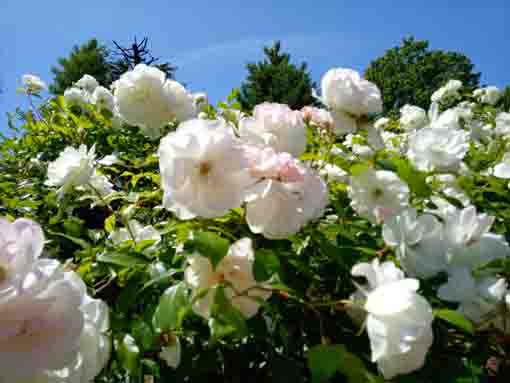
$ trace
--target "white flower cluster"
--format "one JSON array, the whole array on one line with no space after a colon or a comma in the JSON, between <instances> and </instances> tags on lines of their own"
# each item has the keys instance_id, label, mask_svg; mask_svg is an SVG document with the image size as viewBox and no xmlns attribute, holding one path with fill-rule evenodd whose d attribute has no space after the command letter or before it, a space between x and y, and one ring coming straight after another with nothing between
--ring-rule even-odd
<instances>
[{"instance_id":1,"label":"white flower cluster","mask_svg":"<svg viewBox=\"0 0 510 383\"><path fill-rule=\"evenodd\" d=\"M478 214L474 206L458 209L443 200L433 197L439 210L420 215L413 209L408 209L388 220L383 227L383 234L386 244L395 248L397 256L404 269L409 275L424 278L432 277L441 272L446 272L449 277L448 282L439 289L439 297L445 300L459 303L459 311L475 323L481 324L487 315L503 302L505 295L509 293L503 280L490 275L474 276L475 270L493 260L510 256L510 249L503 236L488 232L495 218L482 214ZM440 216L442 221L435 217Z\"/></svg>"},{"instance_id":2,"label":"white flower cluster","mask_svg":"<svg viewBox=\"0 0 510 383\"><path fill-rule=\"evenodd\" d=\"M110 342L105 333L108 328L108 308L103 302L89 297L84 284L75 272L65 271L58 261L41 258L44 239L42 229L32 221L25 219L18 219L12 223L2 218L0 222L0 325L0 382L62 382L91 383L108 361L110 352Z\"/></svg>"},{"instance_id":3,"label":"white flower cluster","mask_svg":"<svg viewBox=\"0 0 510 383\"><path fill-rule=\"evenodd\" d=\"M246 219L252 231L270 238L284 238L295 233L310 220L320 217L327 203L327 189L325 184L315 172L301 163L289 152L299 156L305 149L305 130L300 114L278 104L263 104L256 107L254 116L242 119L240 123L240 138L235 135L233 126L223 120L208 120L196 119L181 123L176 131L169 134L161 140L159 151L160 165L164 195L163 205L182 219L190 219L196 217L214 218L225 214L231 209L240 207L246 201Z\"/></svg>"},{"instance_id":4,"label":"white flower cluster","mask_svg":"<svg viewBox=\"0 0 510 383\"><path fill-rule=\"evenodd\" d=\"M107 110L114 113L114 98L110 90L100 85L96 79L91 75L85 74L82 78L75 83L72 87L65 90L64 97L67 103L75 104L82 106L88 103L95 105L98 110Z\"/></svg>"}]
</instances>

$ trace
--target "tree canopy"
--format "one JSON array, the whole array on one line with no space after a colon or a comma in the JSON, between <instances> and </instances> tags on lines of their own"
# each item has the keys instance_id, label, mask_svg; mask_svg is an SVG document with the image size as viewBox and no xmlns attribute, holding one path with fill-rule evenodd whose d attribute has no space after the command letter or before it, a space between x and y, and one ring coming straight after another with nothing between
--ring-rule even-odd
<instances>
[{"instance_id":1,"label":"tree canopy","mask_svg":"<svg viewBox=\"0 0 510 383\"><path fill-rule=\"evenodd\" d=\"M125 72L135 67L136 65L141 63L155 66L164 72L169 78L173 78L176 68L167 62L162 63L158 63L159 58L153 56L150 50L147 46L148 42L147 36L140 41L135 37L133 42L129 46L125 47L113 40L114 48L109 50L107 46L100 44L96 39L92 39L80 46L74 46L69 56L65 58L59 58L57 66L52 67L52 71L54 75L54 82L50 87L50 91L55 94L61 94L86 74L93 76L101 85L106 86L116 80Z\"/></svg>"},{"instance_id":2,"label":"tree canopy","mask_svg":"<svg viewBox=\"0 0 510 383\"><path fill-rule=\"evenodd\" d=\"M246 67L249 73L242 85L238 99L244 109L248 110L253 108L257 104L264 102L274 102L287 104L293 109L299 109L307 105L315 104L316 102L312 94L312 89L316 87L315 83L312 80L305 61L298 66L290 63L290 55L281 51L281 45L280 41L276 41L272 47L264 47L265 58L261 61L256 63L249 63Z\"/></svg>"},{"instance_id":3,"label":"tree canopy","mask_svg":"<svg viewBox=\"0 0 510 383\"><path fill-rule=\"evenodd\" d=\"M385 111L397 110L405 104L411 104L425 108L429 107L431 94L450 79L460 80L467 88L474 88L479 85L480 73L474 71L474 66L470 59L463 54L456 52L429 49L429 42L425 40L416 40L412 37L404 38L400 46L387 50L384 55L372 61L365 72L365 77L376 84L381 89Z\"/></svg>"},{"instance_id":4,"label":"tree canopy","mask_svg":"<svg viewBox=\"0 0 510 383\"><path fill-rule=\"evenodd\" d=\"M73 48L69 56L58 58L58 66L53 66L51 70L54 75L54 80L50 87L50 91L55 94L62 94L66 89L70 87L84 75L88 74L92 76L103 86L111 83L111 72L110 65L108 61L109 50L95 39L91 39L80 46L76 45Z\"/></svg>"}]
</instances>

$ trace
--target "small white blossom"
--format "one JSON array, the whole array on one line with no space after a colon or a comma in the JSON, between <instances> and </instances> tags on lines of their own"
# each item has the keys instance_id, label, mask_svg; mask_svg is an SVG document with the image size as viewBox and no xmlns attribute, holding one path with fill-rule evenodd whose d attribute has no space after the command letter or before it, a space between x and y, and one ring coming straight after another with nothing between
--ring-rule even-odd
<instances>
[{"instance_id":1,"label":"small white blossom","mask_svg":"<svg viewBox=\"0 0 510 383\"><path fill-rule=\"evenodd\" d=\"M92 76L86 74L80 78L73 86L84 91L90 94L92 94L99 85L99 84L96 79Z\"/></svg>"},{"instance_id":2,"label":"small white blossom","mask_svg":"<svg viewBox=\"0 0 510 383\"><path fill-rule=\"evenodd\" d=\"M67 89L66 89L64 93L64 98L66 102L66 103L75 104L81 106L90 102L90 94L81 89L75 88L76 87L72 87Z\"/></svg>"},{"instance_id":3,"label":"small white blossom","mask_svg":"<svg viewBox=\"0 0 510 383\"><path fill-rule=\"evenodd\" d=\"M128 220L128 228L121 228L111 233L109 237L112 241L116 245L120 244L125 241L132 240L136 242L139 242L147 240L151 240L155 241L146 251L150 252L155 250L157 246L161 241L161 235L154 227L150 225L144 226L139 222L135 220Z\"/></svg>"},{"instance_id":4,"label":"small white blossom","mask_svg":"<svg viewBox=\"0 0 510 383\"><path fill-rule=\"evenodd\" d=\"M502 160L502 161L494 166L493 175L496 177L504 179L510 179L510 154L506 153L505 154Z\"/></svg>"},{"instance_id":5,"label":"small white blossom","mask_svg":"<svg viewBox=\"0 0 510 383\"><path fill-rule=\"evenodd\" d=\"M496 126L495 129L495 133L500 136L506 136L510 135L510 113L504 112L500 112L496 117L495 122Z\"/></svg>"},{"instance_id":6,"label":"small white blossom","mask_svg":"<svg viewBox=\"0 0 510 383\"><path fill-rule=\"evenodd\" d=\"M95 147L93 147L88 151L86 145L81 145L78 150L72 147L66 147L56 160L50 163L48 167L48 178L45 183L49 186L60 187L59 194L61 195L73 187L85 185L89 182L94 172Z\"/></svg>"},{"instance_id":7,"label":"small white blossom","mask_svg":"<svg viewBox=\"0 0 510 383\"><path fill-rule=\"evenodd\" d=\"M449 170L456 170L469 149L469 133L463 130L449 129L445 129L423 128L411 134L408 142L409 146L407 154L412 163L419 170L425 171L440 170L448 171Z\"/></svg>"},{"instance_id":8,"label":"small white blossom","mask_svg":"<svg viewBox=\"0 0 510 383\"><path fill-rule=\"evenodd\" d=\"M47 84L43 81L37 76L30 74L26 74L22 76L22 82L28 94L37 94L41 92L42 91L47 89Z\"/></svg>"},{"instance_id":9,"label":"small white blossom","mask_svg":"<svg viewBox=\"0 0 510 383\"><path fill-rule=\"evenodd\" d=\"M374 124L375 129L384 130L388 128L391 122L392 121L388 118L384 117L377 119Z\"/></svg>"},{"instance_id":10,"label":"small white blossom","mask_svg":"<svg viewBox=\"0 0 510 383\"><path fill-rule=\"evenodd\" d=\"M446 85L440 88L433 93L431 97L431 101L436 102L444 102L459 97L459 91L462 87L462 82L458 80L450 80Z\"/></svg>"},{"instance_id":11,"label":"small white blossom","mask_svg":"<svg viewBox=\"0 0 510 383\"><path fill-rule=\"evenodd\" d=\"M162 347L162 351L159 353L159 357L166 362L167 365L175 369L180 365L181 359L181 346L180 341L178 337L171 335L169 341L169 343Z\"/></svg>"},{"instance_id":12,"label":"small white blossom","mask_svg":"<svg viewBox=\"0 0 510 383\"><path fill-rule=\"evenodd\" d=\"M392 217L385 222L383 228L383 237L387 245L396 248L397 256L403 268L410 276L424 278L432 277L439 272L446 270L447 265L446 258L446 248L442 236L443 226L437 218L430 214L424 214L418 217L415 209L409 208L399 214Z\"/></svg>"},{"instance_id":13,"label":"small white blossom","mask_svg":"<svg viewBox=\"0 0 510 383\"><path fill-rule=\"evenodd\" d=\"M400 126L403 130L407 131L420 129L425 126L428 122L427 114L425 110L417 106L409 105L404 105L400 110L401 117L400 118Z\"/></svg>"},{"instance_id":14,"label":"small white blossom","mask_svg":"<svg viewBox=\"0 0 510 383\"><path fill-rule=\"evenodd\" d=\"M490 105L494 105L498 102L501 97L501 93L499 89L497 87L493 86L488 86L488 87L477 89L473 92L473 96L479 100L480 102L485 103Z\"/></svg>"},{"instance_id":15,"label":"small white blossom","mask_svg":"<svg viewBox=\"0 0 510 383\"><path fill-rule=\"evenodd\" d=\"M114 98L111 92L107 89L101 86L97 86L92 94L91 98L91 102L96 105L99 110L105 109L113 112L115 105Z\"/></svg>"},{"instance_id":16,"label":"small white blossom","mask_svg":"<svg viewBox=\"0 0 510 383\"><path fill-rule=\"evenodd\" d=\"M348 193L351 200L351 206L359 215L369 220L373 223L381 223L392 215L397 213L408 205L409 193L409 188L395 173L388 171L377 171L369 169L359 175L352 177L351 183L348 189Z\"/></svg>"},{"instance_id":17,"label":"small white blossom","mask_svg":"<svg viewBox=\"0 0 510 383\"><path fill-rule=\"evenodd\" d=\"M214 302L214 298L217 285L226 281L230 285L225 287L226 298L247 318L253 317L260 308L260 299L266 300L271 296L271 292L255 281L252 271L255 258L251 239L243 238L232 244L227 254L214 269L208 257L196 252L187 258L188 264L185 270L185 281L192 289L194 294L209 288L208 293L193 304L193 311L204 318L209 318L211 314L211 307Z\"/></svg>"},{"instance_id":18,"label":"small white blossom","mask_svg":"<svg viewBox=\"0 0 510 383\"><path fill-rule=\"evenodd\" d=\"M495 311L498 305L504 304L505 296L508 292L505 279L500 279L493 277L474 278L471 272L468 268L459 268L450 272L448 282L441 286L438 291L438 296L442 299L447 301L460 303L458 311L477 324L493 318L487 318L487 316Z\"/></svg>"}]
</instances>

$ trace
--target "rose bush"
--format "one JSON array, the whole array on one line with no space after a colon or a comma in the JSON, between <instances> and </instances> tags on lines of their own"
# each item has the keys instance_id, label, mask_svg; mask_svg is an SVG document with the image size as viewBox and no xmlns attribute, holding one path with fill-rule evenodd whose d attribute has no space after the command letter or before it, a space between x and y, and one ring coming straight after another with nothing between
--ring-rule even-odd
<instances>
[{"instance_id":1,"label":"rose bush","mask_svg":"<svg viewBox=\"0 0 510 383\"><path fill-rule=\"evenodd\" d=\"M429 112L409 104L402 108L400 118L381 116L382 102L378 88L351 69L336 68L327 72L322 81L323 110L313 106L294 112L286 105L263 103L251 111L240 109L233 94L217 108L209 105L205 93L193 93L156 69L140 64L107 89L86 75L63 95L42 100L45 83L34 75L24 76L23 85L32 108L10 115L9 126L15 132L0 143L0 279L0 382L165 382L169 381L270 382L485 382L490 376L505 380L510 372L510 291L507 285L510 277L510 209L507 114L497 89L489 87L469 93L454 79L435 92Z\"/></svg>"}]
</instances>

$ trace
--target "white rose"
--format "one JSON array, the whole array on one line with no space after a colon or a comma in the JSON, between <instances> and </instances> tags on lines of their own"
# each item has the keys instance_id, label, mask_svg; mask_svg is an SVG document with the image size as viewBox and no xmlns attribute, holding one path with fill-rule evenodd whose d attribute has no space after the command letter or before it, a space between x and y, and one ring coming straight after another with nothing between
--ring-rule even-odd
<instances>
[{"instance_id":1,"label":"white rose","mask_svg":"<svg viewBox=\"0 0 510 383\"><path fill-rule=\"evenodd\" d=\"M320 176L327 178L328 181L331 181L343 183L349 183L349 174L344 170L338 166L333 164L327 163L322 162L324 161L318 161L317 164L320 170L319 173Z\"/></svg>"},{"instance_id":2,"label":"white rose","mask_svg":"<svg viewBox=\"0 0 510 383\"><path fill-rule=\"evenodd\" d=\"M376 85L360 77L359 73L351 69L339 68L335 68L329 70L323 77L321 82L322 96L323 101L331 110L338 111L342 111L355 116L360 116L374 113L378 113L382 111L382 102L380 92Z\"/></svg>"},{"instance_id":3,"label":"white rose","mask_svg":"<svg viewBox=\"0 0 510 383\"><path fill-rule=\"evenodd\" d=\"M149 240L155 240L154 244L145 250L149 252L156 250L157 245L161 242L161 235L154 227L150 225L144 226L139 222L135 220L129 220L127 224L128 224L128 228L121 228L109 234L109 238L116 246L126 241L131 240L138 242Z\"/></svg>"},{"instance_id":4,"label":"white rose","mask_svg":"<svg viewBox=\"0 0 510 383\"><path fill-rule=\"evenodd\" d=\"M409 208L399 214L390 218L384 223L383 230L383 237L387 245L396 248L396 253L401 265L410 276L424 278L428 278L433 276L447 268L446 255L446 247L442 237L443 226L437 218L430 214L424 214L418 217L415 209Z\"/></svg>"},{"instance_id":5,"label":"white rose","mask_svg":"<svg viewBox=\"0 0 510 383\"><path fill-rule=\"evenodd\" d=\"M400 118L400 126L403 130L407 131L420 129L426 125L428 121L427 115L426 111L421 108L417 106L409 105L404 105L400 110L401 117Z\"/></svg>"},{"instance_id":6,"label":"white rose","mask_svg":"<svg viewBox=\"0 0 510 383\"><path fill-rule=\"evenodd\" d=\"M194 119L181 124L175 132L170 133L162 139L158 152L162 186L164 193L163 205L169 210L173 211L180 219L190 219L198 216L208 218L218 217L227 213L230 209L239 207L243 200L246 187L254 182L247 170L248 161L233 132L232 127L221 121Z\"/></svg>"},{"instance_id":7,"label":"white rose","mask_svg":"<svg viewBox=\"0 0 510 383\"><path fill-rule=\"evenodd\" d=\"M438 291L438 296L442 299L447 301L460 303L458 311L477 324L482 324L486 321L501 325L505 322L495 316L496 308L504 302L505 296L508 292L505 279L501 278L499 279L491 276L475 279L468 268L458 268L450 272L448 282L442 285ZM502 326L501 330L509 330Z\"/></svg>"},{"instance_id":8,"label":"white rose","mask_svg":"<svg viewBox=\"0 0 510 383\"><path fill-rule=\"evenodd\" d=\"M458 80L450 80L446 85L440 88L433 93L431 97L431 102L444 102L459 97L459 91L462 87L462 82Z\"/></svg>"},{"instance_id":9,"label":"white rose","mask_svg":"<svg viewBox=\"0 0 510 383\"><path fill-rule=\"evenodd\" d=\"M425 298L416 293L419 287L418 279L403 279L398 281L383 284L368 294L364 308L368 313L366 323L372 354L372 361L377 363L379 369L386 379L391 379L397 375L410 373L423 367L427 353L433 342L432 323L433 319L432 308Z\"/></svg>"},{"instance_id":10,"label":"white rose","mask_svg":"<svg viewBox=\"0 0 510 383\"><path fill-rule=\"evenodd\" d=\"M114 98L111 92L107 89L101 86L97 86L91 96L91 102L96 105L99 110L105 109L113 112L115 105Z\"/></svg>"},{"instance_id":11,"label":"white rose","mask_svg":"<svg viewBox=\"0 0 510 383\"><path fill-rule=\"evenodd\" d=\"M388 118L384 117L377 119L374 124L374 127L379 130L384 130L388 128L391 122L392 121Z\"/></svg>"},{"instance_id":12,"label":"white rose","mask_svg":"<svg viewBox=\"0 0 510 383\"><path fill-rule=\"evenodd\" d=\"M164 73L156 68L139 63L134 69L123 74L116 83L114 93L116 107L121 117L130 124L140 127L142 133L151 138L159 137L163 126L175 120L182 121L195 117L196 113L193 96L183 86L177 82L166 78Z\"/></svg>"},{"instance_id":13,"label":"white rose","mask_svg":"<svg viewBox=\"0 0 510 383\"><path fill-rule=\"evenodd\" d=\"M330 113L332 117L333 121L333 132L338 136L342 136L346 134L350 134L355 132L358 130L358 126L356 118L349 114L343 111L336 110L332 110Z\"/></svg>"},{"instance_id":14,"label":"white rose","mask_svg":"<svg viewBox=\"0 0 510 383\"><path fill-rule=\"evenodd\" d=\"M82 106L90 102L90 95L86 92L81 89L75 88L76 87L72 87L67 89L64 91L64 98L67 104L68 103L73 103Z\"/></svg>"},{"instance_id":15,"label":"white rose","mask_svg":"<svg viewBox=\"0 0 510 383\"><path fill-rule=\"evenodd\" d=\"M194 302L193 309L197 314L205 318L209 318L211 307L214 302L215 288L220 282L228 282L229 286L225 286L225 293L231 304L236 308L247 318L254 316L260 308L260 299L267 300L272 293L256 282L252 273L253 264L255 259L251 239L243 238L231 245L227 254L214 269L209 259L199 253L195 253L188 257L188 265L185 270L185 281L192 289L196 293L209 288L208 294Z\"/></svg>"},{"instance_id":16,"label":"white rose","mask_svg":"<svg viewBox=\"0 0 510 383\"><path fill-rule=\"evenodd\" d=\"M497 87L493 86L488 86L488 87L477 89L473 92L473 94L480 102L485 103L490 105L494 105L498 102L501 97L501 93L499 89Z\"/></svg>"},{"instance_id":17,"label":"white rose","mask_svg":"<svg viewBox=\"0 0 510 383\"><path fill-rule=\"evenodd\" d=\"M22 82L26 89L27 93L32 94L37 94L46 89L47 89L47 84L43 81L37 76L30 74L26 74L22 76Z\"/></svg>"},{"instance_id":18,"label":"white rose","mask_svg":"<svg viewBox=\"0 0 510 383\"><path fill-rule=\"evenodd\" d=\"M470 200L468 196L459 185L456 177L452 174L435 174L437 175L430 176L426 178L426 182L434 186L438 190L448 196L456 199L464 206L470 205Z\"/></svg>"},{"instance_id":19,"label":"white rose","mask_svg":"<svg viewBox=\"0 0 510 383\"><path fill-rule=\"evenodd\" d=\"M95 198L98 193L101 197L105 197L115 191L112 184L107 177L102 174L98 173L98 172L95 168L88 184L79 186L76 187L76 190L83 191L89 191ZM99 204L103 204L102 200L98 200L94 203Z\"/></svg>"},{"instance_id":20,"label":"white rose","mask_svg":"<svg viewBox=\"0 0 510 383\"><path fill-rule=\"evenodd\" d=\"M416 168L423 171L442 170L446 171L451 170L456 170L469 149L469 133L461 130L449 129L445 129L423 128L411 134L408 141L409 148L407 153L408 157Z\"/></svg>"},{"instance_id":21,"label":"white rose","mask_svg":"<svg viewBox=\"0 0 510 383\"><path fill-rule=\"evenodd\" d=\"M111 341L107 333L109 329L109 310L107 305L101 300L93 299L87 295L86 288L83 282L75 272L67 272L65 276L81 293L82 298L80 309L84 319L84 326L79 343L79 350L75 360L64 368L56 370L49 370L45 372L44 383L91 383L106 365L110 357L111 349Z\"/></svg>"},{"instance_id":22,"label":"white rose","mask_svg":"<svg viewBox=\"0 0 510 383\"><path fill-rule=\"evenodd\" d=\"M95 147L94 146L88 151L86 145L81 145L78 150L72 147L66 147L56 160L52 162L48 165L48 178L45 183L48 186L60 187L59 194L61 195L73 187L85 185L89 182L94 172Z\"/></svg>"},{"instance_id":23,"label":"white rose","mask_svg":"<svg viewBox=\"0 0 510 383\"><path fill-rule=\"evenodd\" d=\"M306 136L304 123L300 112L291 110L287 105L272 103L263 103L254 107L253 117L241 119L239 125L239 131L242 141L246 143L264 146L269 146L280 152L287 152L297 157L304 152L306 144Z\"/></svg>"},{"instance_id":24,"label":"white rose","mask_svg":"<svg viewBox=\"0 0 510 383\"><path fill-rule=\"evenodd\" d=\"M269 153L265 152L261 154L262 160L252 165L251 171L253 176L261 178L261 180L248 190L246 198L247 203L246 210L246 220L252 232L262 234L267 238L276 239L285 238L297 232L309 221L321 216L328 202L327 186L323 180L310 169L305 167L287 153Z\"/></svg>"},{"instance_id":25,"label":"white rose","mask_svg":"<svg viewBox=\"0 0 510 383\"><path fill-rule=\"evenodd\" d=\"M510 135L510 113L504 112L500 112L496 117L495 122L496 126L495 128L495 132L497 135L504 136Z\"/></svg>"},{"instance_id":26,"label":"white rose","mask_svg":"<svg viewBox=\"0 0 510 383\"><path fill-rule=\"evenodd\" d=\"M79 79L73 86L84 91L90 94L92 94L99 85L97 81L94 77L87 74L86 74Z\"/></svg>"},{"instance_id":27,"label":"white rose","mask_svg":"<svg viewBox=\"0 0 510 383\"><path fill-rule=\"evenodd\" d=\"M351 206L359 215L369 220L373 223L381 223L392 215L397 213L408 205L409 201L409 188L395 173L388 171L376 171L372 169L371 168L359 175L352 177L350 185L348 189L348 194L351 199Z\"/></svg>"},{"instance_id":28,"label":"white rose","mask_svg":"<svg viewBox=\"0 0 510 383\"><path fill-rule=\"evenodd\" d=\"M510 154L506 153L505 154L501 162L495 165L494 168L493 175L496 177L504 179L510 179Z\"/></svg>"}]
</instances>

